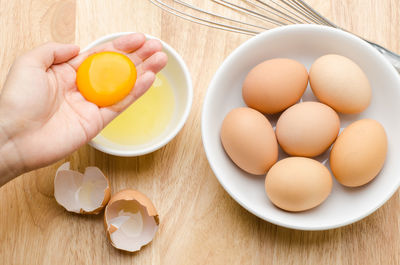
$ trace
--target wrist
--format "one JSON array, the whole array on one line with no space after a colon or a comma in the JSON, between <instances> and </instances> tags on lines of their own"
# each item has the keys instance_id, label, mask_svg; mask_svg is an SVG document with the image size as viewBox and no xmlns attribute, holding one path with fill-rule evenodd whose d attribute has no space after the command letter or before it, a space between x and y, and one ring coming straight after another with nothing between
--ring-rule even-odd
<instances>
[{"instance_id":1,"label":"wrist","mask_svg":"<svg viewBox=\"0 0 400 265\"><path fill-rule=\"evenodd\" d=\"M11 134L10 136L4 126L8 126L7 122L1 119L0 124L0 187L9 181L21 174L24 170L23 163L22 163L17 149L12 139Z\"/></svg>"}]
</instances>

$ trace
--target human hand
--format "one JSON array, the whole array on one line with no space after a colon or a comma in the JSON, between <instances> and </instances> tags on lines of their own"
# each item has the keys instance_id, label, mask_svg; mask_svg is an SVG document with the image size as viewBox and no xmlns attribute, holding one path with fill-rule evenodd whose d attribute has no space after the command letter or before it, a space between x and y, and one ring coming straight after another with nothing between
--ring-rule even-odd
<instances>
[{"instance_id":1,"label":"human hand","mask_svg":"<svg viewBox=\"0 0 400 265\"><path fill-rule=\"evenodd\" d=\"M166 65L167 57L165 53L161 52L162 46L158 40L147 40L143 34L135 33L117 39L94 48L87 52L78 55L80 47L68 44L49 43L41 46L19 57L12 66L0 96L0 186L21 173L53 163L71 153L89 141L95 136L115 117L150 88L155 79L155 74ZM102 51L116 51L126 54L134 63L137 69L138 75L135 87L127 97L113 106L101 108L88 101L81 95L76 86L76 70L88 55Z\"/></svg>"}]
</instances>

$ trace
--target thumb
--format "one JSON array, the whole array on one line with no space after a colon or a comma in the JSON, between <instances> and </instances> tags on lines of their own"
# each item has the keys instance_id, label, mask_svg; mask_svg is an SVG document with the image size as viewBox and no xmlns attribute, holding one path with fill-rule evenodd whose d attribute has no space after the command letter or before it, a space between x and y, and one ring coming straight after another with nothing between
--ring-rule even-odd
<instances>
[{"instance_id":1,"label":"thumb","mask_svg":"<svg viewBox=\"0 0 400 265\"><path fill-rule=\"evenodd\" d=\"M24 64L36 67L40 67L47 70L51 65L66 62L79 54L79 46L71 44L64 44L52 42L49 42L33 49L24 54L20 58Z\"/></svg>"}]
</instances>

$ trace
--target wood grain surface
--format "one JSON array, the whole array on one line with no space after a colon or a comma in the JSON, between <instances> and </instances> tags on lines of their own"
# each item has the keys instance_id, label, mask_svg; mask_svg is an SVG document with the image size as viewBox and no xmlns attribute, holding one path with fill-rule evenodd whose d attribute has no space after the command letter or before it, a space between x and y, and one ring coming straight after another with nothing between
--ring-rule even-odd
<instances>
[{"instance_id":1,"label":"wood grain surface","mask_svg":"<svg viewBox=\"0 0 400 265\"><path fill-rule=\"evenodd\" d=\"M151 154L135 158L121 158L107 155L86 146L54 165L28 173L0 188L0 264L400 264L400 198L398 192L381 208L365 219L349 226L328 231L316 232L297 231L276 226L257 218L238 205L220 186L207 162L201 141L200 120L202 103L210 80L225 57L249 37L208 28L185 21L163 12L146 0L0 0L0 57L1 61L0 84L4 82L9 68L16 56L24 51L50 40L54 41L79 44L83 47L97 38L109 33L124 31L144 32L159 37L171 45L181 54L188 65L194 81L194 97L193 106L188 122L176 138L165 147ZM154 203L160 214L161 225L153 242L138 253L130 254L116 250L107 242L102 221L102 214L95 216L81 216L69 213L56 204L53 194L53 182L55 170L64 161L71 161L73 168L81 170L90 165L98 166L110 177L113 192L126 188L135 188L148 195ZM307 2L340 26L400 53L400 0L308 0Z\"/></svg>"}]
</instances>

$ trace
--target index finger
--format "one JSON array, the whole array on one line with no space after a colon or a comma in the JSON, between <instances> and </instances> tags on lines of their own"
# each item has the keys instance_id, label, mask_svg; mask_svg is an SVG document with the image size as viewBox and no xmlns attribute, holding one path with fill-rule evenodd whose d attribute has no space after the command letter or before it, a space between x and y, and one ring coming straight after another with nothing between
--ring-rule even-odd
<instances>
[{"instance_id":1,"label":"index finger","mask_svg":"<svg viewBox=\"0 0 400 265\"><path fill-rule=\"evenodd\" d=\"M118 38L114 40L92 48L85 52L80 54L74 58L67 62L76 70L77 70L81 63L89 56L96 53L104 51L111 51L127 53L131 53L137 50L142 47L146 40L145 34L140 33L135 33L127 35ZM133 62L135 65L139 62Z\"/></svg>"}]
</instances>

